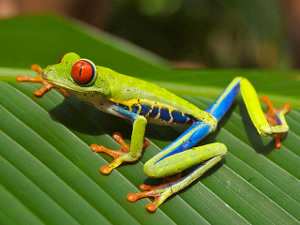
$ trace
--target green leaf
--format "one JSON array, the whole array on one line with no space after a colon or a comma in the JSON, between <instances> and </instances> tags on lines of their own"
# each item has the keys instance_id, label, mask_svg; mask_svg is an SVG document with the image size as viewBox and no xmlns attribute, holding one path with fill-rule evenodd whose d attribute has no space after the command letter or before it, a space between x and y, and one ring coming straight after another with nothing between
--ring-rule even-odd
<instances>
[{"instance_id":1,"label":"green leaf","mask_svg":"<svg viewBox=\"0 0 300 225\"><path fill-rule=\"evenodd\" d=\"M162 59L121 40L78 23L51 16L34 16L0 21L0 40L3 44L0 59L0 153L0 224L172 224L299 224L300 216L300 186L299 179L300 151L298 146L300 139L300 123L299 78L298 71L203 70L194 71L174 70ZM91 152L88 146L92 143L97 143L114 148L119 147L110 136L113 131L121 131L130 138L131 126L121 119L105 114L72 98L64 100L61 95L53 91L40 98L33 97L32 92L40 86L35 84L17 84L14 77L18 74L34 74L25 68L34 63L38 63L43 66L54 63L67 51L74 51L102 65L110 67L118 71L152 81L173 91L202 108L206 107L222 90L234 76L246 76L251 80L260 93L270 95L276 104L290 102L294 110L289 114L287 119L291 129L280 150L274 150L269 138L258 137L248 118L243 105L239 100L220 125L220 129L201 144L215 141L224 142L228 147L229 151L225 161L191 186L162 205L156 213L150 215L143 207L149 200L143 200L134 204L126 201L126 193L137 191L137 186L147 178L143 173L143 164L180 133L179 129L163 127L151 126L146 132L152 143L140 161L134 164L121 167L108 176L99 175L98 168L111 159Z\"/></svg>"}]
</instances>

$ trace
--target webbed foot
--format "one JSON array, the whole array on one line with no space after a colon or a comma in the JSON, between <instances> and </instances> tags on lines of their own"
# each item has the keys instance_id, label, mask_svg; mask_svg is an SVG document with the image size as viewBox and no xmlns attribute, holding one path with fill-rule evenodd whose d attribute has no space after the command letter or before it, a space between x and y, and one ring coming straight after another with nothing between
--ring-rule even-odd
<instances>
[{"instance_id":1,"label":"webbed foot","mask_svg":"<svg viewBox=\"0 0 300 225\"><path fill-rule=\"evenodd\" d=\"M264 96L262 97L262 101L266 104L267 108L267 112L265 113L267 120L271 126L276 126L281 125L285 123L285 114L287 114L291 109L291 108L290 104L286 103L280 108L278 108L278 109L273 106L273 104L269 98L270 97ZM276 133L272 136L274 136L275 146L275 148L279 149L281 146L281 141L284 135L284 133Z\"/></svg>"},{"instance_id":2,"label":"webbed foot","mask_svg":"<svg viewBox=\"0 0 300 225\"><path fill-rule=\"evenodd\" d=\"M38 97L40 97L42 96L54 87L53 84L50 83L44 79L43 80L42 73L42 69L39 65L35 64L33 64L30 68L38 74L34 77L27 76L21 75L17 76L16 79L17 82L23 82L40 83L44 85L39 89L34 92L34 95Z\"/></svg>"},{"instance_id":3,"label":"webbed foot","mask_svg":"<svg viewBox=\"0 0 300 225\"><path fill-rule=\"evenodd\" d=\"M158 207L169 197L173 194L174 194L174 190L172 188L177 182L180 178L181 176L180 174L178 175L170 178L166 178L166 181L161 184L157 185L154 185L142 184L138 187L142 190L141 192L133 193L128 193L127 198L127 200L131 202L135 202L143 198L153 198L154 200L150 203L148 203L145 207L148 211L152 213L155 212Z\"/></svg>"},{"instance_id":4,"label":"webbed foot","mask_svg":"<svg viewBox=\"0 0 300 225\"><path fill-rule=\"evenodd\" d=\"M34 92L34 95L38 97L41 97L54 87L55 89L55 86L48 81L43 78L42 75L43 71L41 67L39 65L35 64L34 63L31 67L32 70L38 74L34 77L24 75L20 75L16 77L16 81L19 82L20 82L41 83L43 86ZM56 88L62 95L66 97L70 95L68 93L65 89L61 88Z\"/></svg>"},{"instance_id":5,"label":"webbed foot","mask_svg":"<svg viewBox=\"0 0 300 225\"><path fill-rule=\"evenodd\" d=\"M130 162L134 161L128 152L130 147L129 146L125 141L122 136L119 132L115 132L112 136L115 141L120 145L120 149L118 150L113 150L109 148L105 147L101 145L93 144L90 145L92 151L99 153L105 153L115 159L110 163L101 167L99 169L102 174L107 174L111 173L111 171L119 166L124 162ZM143 149L147 148L149 146L149 142L146 138L144 141Z\"/></svg>"}]
</instances>

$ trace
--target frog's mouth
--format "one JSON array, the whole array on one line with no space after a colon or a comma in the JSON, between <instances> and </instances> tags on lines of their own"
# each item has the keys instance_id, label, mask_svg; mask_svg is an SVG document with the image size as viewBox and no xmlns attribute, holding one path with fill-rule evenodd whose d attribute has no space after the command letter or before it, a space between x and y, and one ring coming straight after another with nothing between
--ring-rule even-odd
<instances>
[{"instance_id":1,"label":"frog's mouth","mask_svg":"<svg viewBox=\"0 0 300 225\"><path fill-rule=\"evenodd\" d=\"M68 80L60 81L62 80L57 80L47 79L46 77L45 81L53 85L55 89L63 89L69 92L76 94L76 93L81 94L85 93L84 94L90 95L100 92L98 91L97 91L91 87L81 87Z\"/></svg>"},{"instance_id":2,"label":"frog's mouth","mask_svg":"<svg viewBox=\"0 0 300 225\"><path fill-rule=\"evenodd\" d=\"M66 90L79 93L82 92L89 92L89 90L87 90L75 84L69 79L65 76L64 77L58 76L56 70L53 68L46 68L45 70L40 73L42 77L42 79L46 82L51 84L57 89L61 88Z\"/></svg>"}]
</instances>

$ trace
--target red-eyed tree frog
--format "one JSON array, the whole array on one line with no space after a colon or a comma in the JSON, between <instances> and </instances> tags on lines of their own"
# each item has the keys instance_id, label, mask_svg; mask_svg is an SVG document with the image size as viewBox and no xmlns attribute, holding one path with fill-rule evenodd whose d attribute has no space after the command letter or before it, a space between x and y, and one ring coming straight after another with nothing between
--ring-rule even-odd
<instances>
[{"instance_id":1,"label":"red-eyed tree frog","mask_svg":"<svg viewBox=\"0 0 300 225\"><path fill-rule=\"evenodd\" d=\"M145 207L152 213L170 196L185 188L207 171L222 160L227 151L226 145L219 143L213 143L197 147L198 142L210 133L215 131L219 122L232 105L235 98L240 92L250 118L258 133L263 136L270 135L275 138L275 147L279 148L283 136L289 129L284 115L290 110L289 104L285 104L281 109L275 109L267 97L262 98L269 108L265 115L262 109L256 91L248 80L242 77L235 78L208 109L202 110L186 100L154 84L136 78L121 74L108 68L96 65L90 60L81 57L75 53L67 53L58 64L48 66L44 69L35 64L32 68L37 72L37 77L18 76L16 81L42 83L43 85L39 90L35 91L35 96L42 96L53 87L66 96L73 95L103 111L131 121L133 125L130 145L126 144L119 133L114 134L113 138L121 145L120 150L116 151L94 143L90 146L93 151L107 154L114 158L112 162L99 168L101 173L108 174L123 163L137 161L141 157L143 149L148 143L144 141L145 129L148 122L163 125L179 124L184 125L191 125L180 136L156 155L144 164L144 171L147 176L155 178L171 177L189 169L187 174L176 179L154 186L144 184L139 187L143 190L138 193L129 193L127 197L129 201L133 202L146 197L155 199Z\"/></svg>"}]
</instances>

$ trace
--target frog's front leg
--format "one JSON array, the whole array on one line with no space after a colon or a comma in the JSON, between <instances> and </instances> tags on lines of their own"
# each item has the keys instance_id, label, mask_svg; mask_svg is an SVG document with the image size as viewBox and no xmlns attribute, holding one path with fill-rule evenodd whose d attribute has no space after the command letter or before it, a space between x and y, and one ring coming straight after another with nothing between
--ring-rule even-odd
<instances>
[{"instance_id":1,"label":"frog's front leg","mask_svg":"<svg viewBox=\"0 0 300 225\"><path fill-rule=\"evenodd\" d=\"M100 153L104 153L110 155L115 159L110 163L105 165L100 168L100 172L104 174L108 174L115 168L119 166L124 162L133 162L139 159L142 153L143 148L147 147L149 143L145 140L144 142L144 137L147 120L146 118L142 116L126 110L122 108L117 106L113 106L110 110L112 110L114 115L116 113L123 117L132 121L133 123L133 128L131 136L131 144L128 146L125 142L120 134L116 133L112 136L121 146L119 151L112 150L103 146L97 145L98 144L93 144L90 146L93 151Z\"/></svg>"},{"instance_id":2,"label":"frog's front leg","mask_svg":"<svg viewBox=\"0 0 300 225\"><path fill-rule=\"evenodd\" d=\"M38 97L41 97L55 86L43 79L42 74L43 73L42 69L39 65L35 64L34 63L31 67L32 70L38 74L34 77L27 76L21 75L17 76L16 79L17 82L23 82L40 83L44 85L39 89L34 92L34 95Z\"/></svg>"},{"instance_id":3,"label":"frog's front leg","mask_svg":"<svg viewBox=\"0 0 300 225\"><path fill-rule=\"evenodd\" d=\"M61 88L57 88L54 85L43 78L43 72L42 68L38 65L37 64L33 64L31 67L32 70L37 73L35 77L33 77L25 75L19 75L16 77L16 81L19 82L39 83L40 83L44 86L33 92L36 97L41 97L49 91L54 88L55 88L64 96L68 98L69 94L65 89Z\"/></svg>"}]
</instances>

